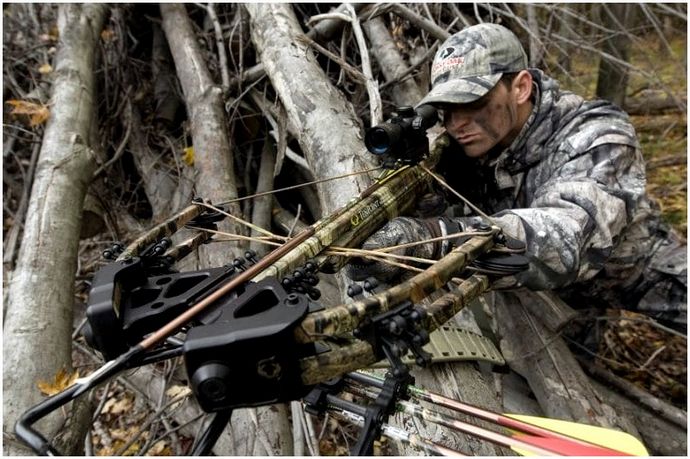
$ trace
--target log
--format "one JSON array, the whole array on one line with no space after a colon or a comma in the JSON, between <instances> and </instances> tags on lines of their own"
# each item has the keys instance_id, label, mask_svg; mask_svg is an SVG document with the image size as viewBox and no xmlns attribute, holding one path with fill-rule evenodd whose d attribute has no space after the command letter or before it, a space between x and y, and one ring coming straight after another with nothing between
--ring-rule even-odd
<instances>
[{"instance_id":1,"label":"log","mask_svg":"<svg viewBox=\"0 0 690 459\"><path fill-rule=\"evenodd\" d=\"M631 115L655 115L665 113L685 112L687 107L687 98L679 98L674 95L658 90L645 90L633 98L629 97L625 99L624 110Z\"/></svg>"},{"instance_id":2,"label":"log","mask_svg":"<svg viewBox=\"0 0 690 459\"><path fill-rule=\"evenodd\" d=\"M66 4L59 7L58 14L59 43L54 66L54 83L51 104L51 116L46 127L29 202L23 237L12 282L9 286L7 314L4 326L3 427L4 435L13 437L15 422L24 411L45 398L35 386L38 380L52 381L60 368L71 369L71 339L74 285L83 201L96 166L92 151L86 143L95 115L94 55L107 8L104 4ZM64 411L52 416L36 425L48 438L52 438L64 422ZM6 442L4 452L11 455L26 454L27 450Z\"/></svg>"},{"instance_id":3,"label":"log","mask_svg":"<svg viewBox=\"0 0 690 459\"><path fill-rule=\"evenodd\" d=\"M593 377L617 389L641 406L660 417L674 423L683 430L687 430L687 412L675 407L664 401L652 395L628 381L615 375L606 369L593 363L582 360L578 360L583 364L583 368Z\"/></svg>"},{"instance_id":4,"label":"log","mask_svg":"<svg viewBox=\"0 0 690 459\"><path fill-rule=\"evenodd\" d=\"M393 81L397 79L407 71L408 67L399 52L383 20L379 17L375 17L363 24L364 29L372 45L371 52L379 64L381 70L387 81ZM399 81L393 85L392 97L396 105L401 106L403 105L412 106L416 105L422 98L424 94L412 77L403 81Z\"/></svg>"},{"instance_id":5,"label":"log","mask_svg":"<svg viewBox=\"0 0 690 459\"><path fill-rule=\"evenodd\" d=\"M425 31L438 40L443 41L450 37L450 33L446 31L431 21L420 16L413 11L411 9L400 3L395 3L392 11L397 15L407 20L414 25Z\"/></svg>"},{"instance_id":6,"label":"log","mask_svg":"<svg viewBox=\"0 0 690 459\"><path fill-rule=\"evenodd\" d=\"M193 174L188 166L182 166L177 185L167 170L160 163L161 157L148 147L141 117L137 107L128 102L124 114L124 120L131 125L131 134L128 141L128 146L133 158L135 166L142 179L144 191L152 209L152 224L156 224L188 205L192 198Z\"/></svg>"},{"instance_id":7,"label":"log","mask_svg":"<svg viewBox=\"0 0 690 459\"><path fill-rule=\"evenodd\" d=\"M489 373L484 373L479 370L471 363L444 363L434 364L427 369L421 369L413 371L416 385L450 398L477 405L495 411L501 411L500 402L493 388L493 376ZM458 433L451 433L448 429L431 423L418 420L414 421L407 420L407 426L411 421L422 437L448 446L465 454L480 456L502 456L510 453L509 451L485 441L481 441L475 437ZM491 424L474 419L466 418L464 420L482 427L496 429ZM418 454L417 450L406 448L403 454L408 455ZM458 415L450 411L445 411L449 416Z\"/></svg>"},{"instance_id":8,"label":"log","mask_svg":"<svg viewBox=\"0 0 690 459\"><path fill-rule=\"evenodd\" d=\"M324 43L332 39L334 35L341 31L344 25L343 21L336 19L326 19L320 21L307 32L306 36L320 43ZM265 75L264 63L260 62L258 64L248 69L242 73L241 77L231 78L230 87L234 87L241 83L248 84L253 82ZM336 13L341 13L345 11L347 5L343 3L332 11ZM352 6L356 12L361 10L367 5L363 3L355 3Z\"/></svg>"},{"instance_id":9,"label":"log","mask_svg":"<svg viewBox=\"0 0 690 459\"><path fill-rule=\"evenodd\" d=\"M284 209L279 204L275 197L273 200L272 221L274 225L280 229L282 234L295 234L305 229L308 225L301 220L295 215Z\"/></svg>"},{"instance_id":10,"label":"log","mask_svg":"<svg viewBox=\"0 0 690 459\"><path fill-rule=\"evenodd\" d=\"M546 416L607 427L617 428L638 437L639 434L630 419L618 413L607 403L601 400L564 341L557 333L550 330L530 312L535 310L535 304L529 309L525 306L525 302L534 302L538 297L526 294L521 290L507 292L494 292L489 295L489 304L493 305L501 351L510 368L525 378ZM543 306L543 311L548 311L548 306Z\"/></svg>"},{"instance_id":11,"label":"log","mask_svg":"<svg viewBox=\"0 0 690 459\"><path fill-rule=\"evenodd\" d=\"M212 81L184 5L174 4L161 4L163 27L166 34L184 93L190 119L195 151L195 167L198 173L196 188L200 196L212 202L224 202L238 197L233 163L221 88ZM252 410L239 410L233 413L234 449L220 454L232 454L236 450L249 451L253 454L265 455L273 452L261 449L266 443L283 448L292 442L283 440L290 435L289 425L284 433L287 422L287 410L271 410L269 406L255 409L263 426L274 426L267 441L258 446L254 441L256 424L248 416L252 415ZM221 266L233 258L227 250L219 251L201 247L201 266ZM218 225L220 230L242 234L238 226L230 222L224 222ZM231 214L242 215L238 204L231 203L228 210ZM230 250L239 255L240 244L231 244ZM290 449L279 449L278 454L291 455Z\"/></svg>"},{"instance_id":12,"label":"log","mask_svg":"<svg viewBox=\"0 0 690 459\"><path fill-rule=\"evenodd\" d=\"M325 178L373 167L373 160L369 158L362 141L361 124L352 106L339 91L334 88L306 44L295 39L302 31L290 6L285 4L257 4L246 4L251 18L251 35L269 78L286 110L290 123L301 128L297 139L315 176ZM370 181L362 176L338 184L337 188L323 184L316 185L324 213L330 213L364 190Z\"/></svg>"},{"instance_id":13,"label":"log","mask_svg":"<svg viewBox=\"0 0 690 459\"><path fill-rule=\"evenodd\" d=\"M258 179L256 189L256 193L262 193L273 189L273 184L276 154L272 143L272 139L267 138L263 145ZM273 197L268 195L255 198L253 202L252 213L252 223L261 228L270 229L272 205L273 201ZM265 255L269 250L269 246L258 242L250 242L250 248L256 251L259 256ZM253 229L252 236L255 237L262 236L261 233Z\"/></svg>"},{"instance_id":14,"label":"log","mask_svg":"<svg viewBox=\"0 0 690 459\"><path fill-rule=\"evenodd\" d=\"M687 165L687 154L675 154L659 158L654 158L648 161L646 165L647 171L663 167L667 167L683 165Z\"/></svg>"},{"instance_id":15,"label":"log","mask_svg":"<svg viewBox=\"0 0 690 459\"><path fill-rule=\"evenodd\" d=\"M221 87L213 82L184 5L178 4L161 4L162 24L173 58L178 76L184 93L187 110L191 124L194 150L194 165L196 172L196 188L198 196L213 203L218 203L238 198L227 120L225 113ZM207 246L200 249L202 264L208 263L208 266L220 266L232 259L234 253L239 254L241 246L238 242L227 245L227 251L209 250ZM218 225L221 231L244 234L235 223L227 221ZM239 206L234 203L229 205L229 214L242 215Z\"/></svg>"},{"instance_id":16,"label":"log","mask_svg":"<svg viewBox=\"0 0 690 459\"><path fill-rule=\"evenodd\" d=\"M642 441L652 456L661 455L687 457L687 429L661 418L636 402L605 385L593 380L592 385L601 398L615 408L617 412L631 419L641 436Z\"/></svg>"},{"instance_id":17,"label":"log","mask_svg":"<svg viewBox=\"0 0 690 459\"><path fill-rule=\"evenodd\" d=\"M152 71L154 83L155 115L155 121L169 127L173 126L178 111L182 102L177 93L175 86L175 71L169 49L162 30L160 24L153 23L152 56Z\"/></svg>"}]
</instances>

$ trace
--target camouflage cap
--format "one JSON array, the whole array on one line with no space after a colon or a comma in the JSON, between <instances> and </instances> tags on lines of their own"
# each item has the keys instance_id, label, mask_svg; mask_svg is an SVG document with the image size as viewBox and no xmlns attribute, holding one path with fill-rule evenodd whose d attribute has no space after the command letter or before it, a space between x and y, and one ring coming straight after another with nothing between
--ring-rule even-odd
<instances>
[{"instance_id":1,"label":"camouflage cap","mask_svg":"<svg viewBox=\"0 0 690 459\"><path fill-rule=\"evenodd\" d=\"M450 103L467 103L472 102L484 95L495 86L504 73L516 72L527 68L527 56L517 37L508 29L497 24L485 23L468 27L453 35L444 42L436 54L432 66L431 73L432 89L419 104Z\"/></svg>"}]
</instances>

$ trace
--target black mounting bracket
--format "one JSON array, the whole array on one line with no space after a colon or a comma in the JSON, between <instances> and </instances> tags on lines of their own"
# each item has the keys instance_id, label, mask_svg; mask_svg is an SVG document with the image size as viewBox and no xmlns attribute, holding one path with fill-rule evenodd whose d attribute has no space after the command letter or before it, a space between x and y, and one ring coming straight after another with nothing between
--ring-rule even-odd
<instances>
[{"instance_id":1,"label":"black mounting bracket","mask_svg":"<svg viewBox=\"0 0 690 459\"><path fill-rule=\"evenodd\" d=\"M84 329L84 336L90 345L101 352L106 360L110 360L127 351L129 347L138 343L145 335L154 331L176 317L193 304L211 292L222 282L238 274L233 266L180 273L172 273L153 276L148 276L148 270L141 258L135 257L124 261L110 263L99 270L94 277L88 301L86 314L88 322ZM210 312L198 319L203 322L205 317L209 316Z\"/></svg>"},{"instance_id":2,"label":"black mounting bracket","mask_svg":"<svg viewBox=\"0 0 690 459\"><path fill-rule=\"evenodd\" d=\"M374 403L368 406L364 415L364 425L361 430L357 443L351 448L351 454L355 456L369 456L373 455L373 451L374 441L380 437L383 425L387 420L389 416L395 412L396 404L399 399L408 399L407 386L415 384L414 377L407 372L404 374L393 375L391 371L386 374L383 386Z\"/></svg>"},{"instance_id":3,"label":"black mounting bracket","mask_svg":"<svg viewBox=\"0 0 690 459\"><path fill-rule=\"evenodd\" d=\"M426 310L407 301L394 308L372 318L365 319L358 328L353 331L354 336L370 343L378 359L386 358L390 362L392 374L402 376L408 372L407 366L402 362L402 358L408 351L412 352L418 365L425 366L431 362L431 354L423 350L423 346L429 342L429 333L423 328L422 323L426 315Z\"/></svg>"}]
</instances>

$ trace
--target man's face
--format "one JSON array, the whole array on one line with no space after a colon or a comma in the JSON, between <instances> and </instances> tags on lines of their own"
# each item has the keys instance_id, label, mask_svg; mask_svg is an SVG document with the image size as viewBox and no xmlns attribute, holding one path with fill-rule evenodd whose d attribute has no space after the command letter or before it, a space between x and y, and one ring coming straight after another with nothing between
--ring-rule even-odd
<instances>
[{"instance_id":1,"label":"man's face","mask_svg":"<svg viewBox=\"0 0 690 459\"><path fill-rule=\"evenodd\" d=\"M497 145L508 147L518 134L521 128L518 118L518 106L515 94L510 85L500 82L485 95L476 101L466 104L453 104L442 107L445 127L450 135L462 146L466 155L473 158L477 158L484 155Z\"/></svg>"}]
</instances>

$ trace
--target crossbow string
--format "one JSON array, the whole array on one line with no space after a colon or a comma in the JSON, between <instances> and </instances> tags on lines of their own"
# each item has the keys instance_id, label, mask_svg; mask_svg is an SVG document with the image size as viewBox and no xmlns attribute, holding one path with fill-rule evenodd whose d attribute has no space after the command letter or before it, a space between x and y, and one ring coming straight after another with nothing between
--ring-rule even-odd
<instances>
[{"instance_id":1,"label":"crossbow string","mask_svg":"<svg viewBox=\"0 0 690 459\"><path fill-rule=\"evenodd\" d=\"M420 164L388 169L365 191L339 209L288 239L227 214L221 207L198 201L141 236L126 248L116 244L104 255L115 260L96 273L89 301L91 342L108 360L101 368L27 411L16 425L17 436L39 454L59 454L32 424L125 369L184 354L190 383L203 410L217 413L209 428L199 437L192 453L207 454L235 408L264 405L306 397L308 409L317 412L334 411L340 417L364 425L353 454L371 454L373 442L380 435L389 435L436 455L461 453L386 424L386 419L398 409L528 454L620 454L620 449L599 449L585 441L527 429L527 436L499 434L403 401L421 393L401 358L410 350L419 365L429 364L429 354L421 348L429 341L429 334L490 288L494 278L524 270L524 260L515 261L498 226L485 225L445 237L465 241L437 262L387 253L402 246L374 251L357 249L365 239L392 218L410 211L417 197L438 177L429 170L435 162L434 155ZM317 272L336 273L351 256L365 256L415 271L414 277L384 290L371 284L366 297L361 291L351 294L355 301L326 309L318 303ZM186 273L172 271L173 264L202 244L219 240L218 235L236 240L253 240L278 247L259 260L251 250L225 267ZM227 217L248 225L265 236L255 238L218 232L215 222ZM392 367L384 380L350 373L343 385L343 375L384 360ZM334 386L374 400L366 408L337 398ZM193 237L173 247L170 237L183 227L200 230ZM446 286L447 292L426 306L416 306L428 295ZM171 337L183 329L188 333L183 343ZM525 425L496 423L525 433ZM428 402L439 403L440 397L426 394ZM416 266L430 264L425 270Z\"/></svg>"}]
</instances>

